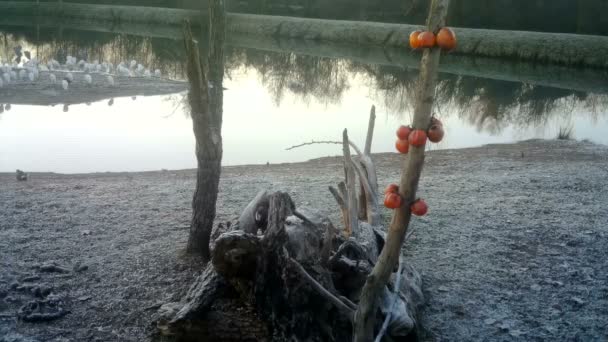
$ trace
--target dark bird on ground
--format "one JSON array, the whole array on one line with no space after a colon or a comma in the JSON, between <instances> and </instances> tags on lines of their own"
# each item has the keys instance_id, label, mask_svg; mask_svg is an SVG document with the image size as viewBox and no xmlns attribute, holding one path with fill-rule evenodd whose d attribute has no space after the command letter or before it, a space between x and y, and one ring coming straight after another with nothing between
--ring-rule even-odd
<instances>
[{"instance_id":1,"label":"dark bird on ground","mask_svg":"<svg viewBox=\"0 0 608 342\"><path fill-rule=\"evenodd\" d=\"M24 172L18 169L16 171L16 177L17 181L27 181L28 176L27 173Z\"/></svg>"}]
</instances>

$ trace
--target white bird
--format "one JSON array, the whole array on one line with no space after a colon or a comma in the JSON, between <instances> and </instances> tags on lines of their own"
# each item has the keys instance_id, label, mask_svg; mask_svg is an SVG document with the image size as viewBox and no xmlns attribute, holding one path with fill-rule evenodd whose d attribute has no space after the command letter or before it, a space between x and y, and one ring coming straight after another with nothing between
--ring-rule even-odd
<instances>
[{"instance_id":1,"label":"white bird","mask_svg":"<svg viewBox=\"0 0 608 342\"><path fill-rule=\"evenodd\" d=\"M62 88L67 91L69 86L69 85L68 81L64 79L63 81L62 79Z\"/></svg>"},{"instance_id":2,"label":"white bird","mask_svg":"<svg viewBox=\"0 0 608 342\"><path fill-rule=\"evenodd\" d=\"M91 75L87 74L85 76L84 74L84 79L87 85L91 85L92 83L92 79Z\"/></svg>"},{"instance_id":3,"label":"white bird","mask_svg":"<svg viewBox=\"0 0 608 342\"><path fill-rule=\"evenodd\" d=\"M130 76L130 70L127 68L123 66L119 66L117 69L118 74L124 76Z\"/></svg>"},{"instance_id":4,"label":"white bird","mask_svg":"<svg viewBox=\"0 0 608 342\"><path fill-rule=\"evenodd\" d=\"M57 83L56 82L56 78L55 74L52 74L52 72L49 76L50 82L53 84Z\"/></svg>"},{"instance_id":5,"label":"white bird","mask_svg":"<svg viewBox=\"0 0 608 342\"><path fill-rule=\"evenodd\" d=\"M34 82L35 78L35 76L33 72L29 72L31 73L28 73L28 77L30 81L30 82Z\"/></svg>"},{"instance_id":6,"label":"white bird","mask_svg":"<svg viewBox=\"0 0 608 342\"><path fill-rule=\"evenodd\" d=\"M53 59L51 61L51 65L53 68L54 69L59 69L61 66L59 62L57 60Z\"/></svg>"},{"instance_id":7,"label":"white bird","mask_svg":"<svg viewBox=\"0 0 608 342\"><path fill-rule=\"evenodd\" d=\"M107 81L110 86L114 86L115 85L114 78L110 75L108 75L107 80Z\"/></svg>"},{"instance_id":8,"label":"white bird","mask_svg":"<svg viewBox=\"0 0 608 342\"><path fill-rule=\"evenodd\" d=\"M151 78L151 74L150 70L148 70L146 69L144 73L144 77L147 78Z\"/></svg>"},{"instance_id":9,"label":"white bird","mask_svg":"<svg viewBox=\"0 0 608 342\"><path fill-rule=\"evenodd\" d=\"M66 78L70 83L73 82L74 78L73 74L70 72L69 71L66 75Z\"/></svg>"},{"instance_id":10,"label":"white bird","mask_svg":"<svg viewBox=\"0 0 608 342\"><path fill-rule=\"evenodd\" d=\"M161 73L160 69L156 69L154 73L155 77L156 77L160 78L162 74Z\"/></svg>"},{"instance_id":11,"label":"white bird","mask_svg":"<svg viewBox=\"0 0 608 342\"><path fill-rule=\"evenodd\" d=\"M130 63L130 67L133 68L135 68L137 64L138 63L134 60L133 59Z\"/></svg>"},{"instance_id":12,"label":"white bird","mask_svg":"<svg viewBox=\"0 0 608 342\"><path fill-rule=\"evenodd\" d=\"M143 65L142 64L138 64L137 67L137 72L141 74L143 73L145 69Z\"/></svg>"}]
</instances>

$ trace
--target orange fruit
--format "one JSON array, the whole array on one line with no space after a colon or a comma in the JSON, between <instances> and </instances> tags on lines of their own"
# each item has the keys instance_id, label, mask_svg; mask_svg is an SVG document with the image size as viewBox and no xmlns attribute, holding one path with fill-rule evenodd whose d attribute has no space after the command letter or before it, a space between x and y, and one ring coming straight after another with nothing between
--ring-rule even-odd
<instances>
[{"instance_id":1,"label":"orange fruit","mask_svg":"<svg viewBox=\"0 0 608 342\"><path fill-rule=\"evenodd\" d=\"M425 145L427 139L427 135L425 131L423 130L414 130L409 136L408 140L410 145L417 147L421 147Z\"/></svg>"},{"instance_id":2,"label":"orange fruit","mask_svg":"<svg viewBox=\"0 0 608 342\"><path fill-rule=\"evenodd\" d=\"M445 27L440 29L436 37L436 42L439 47L443 50L448 51L455 49L457 45L457 41L455 33L449 28Z\"/></svg>"},{"instance_id":3,"label":"orange fruit","mask_svg":"<svg viewBox=\"0 0 608 342\"><path fill-rule=\"evenodd\" d=\"M435 46L436 40L435 36L432 32L428 31L426 31L419 34L418 37L419 46L423 48L431 48Z\"/></svg>"}]
</instances>

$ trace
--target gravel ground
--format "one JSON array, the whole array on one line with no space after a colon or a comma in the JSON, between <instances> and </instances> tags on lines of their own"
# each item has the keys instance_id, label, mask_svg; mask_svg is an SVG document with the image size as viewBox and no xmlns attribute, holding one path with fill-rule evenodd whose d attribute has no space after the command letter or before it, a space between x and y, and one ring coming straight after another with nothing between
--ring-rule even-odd
<instances>
[{"instance_id":1,"label":"gravel ground","mask_svg":"<svg viewBox=\"0 0 608 342\"><path fill-rule=\"evenodd\" d=\"M426 340L431 341L604 341L608 340L608 147L583 142L563 141L529 141L507 145L493 145L470 149L432 151L428 156L419 193L431 205L428 216L413 221L414 232L405 249L406 256L423 275L429 302L422 314ZM13 174L0 174L0 341L145 341L152 332L151 317L160 303L179 299L202 267L198 261L183 256L195 177L193 170L136 173L106 173L75 175L33 174L28 182L16 182ZM260 188L289 191L299 206L317 209L339 224L338 209L326 188L342 179L341 158L325 158L297 164L227 167L223 169L218 206L218 220L233 219ZM395 154L375 154L381 188L398 179L399 156ZM49 322L27 322L17 317L23 305L21 316L34 313L62 313L66 316ZM26 305L34 300L39 306Z\"/></svg>"}]
</instances>

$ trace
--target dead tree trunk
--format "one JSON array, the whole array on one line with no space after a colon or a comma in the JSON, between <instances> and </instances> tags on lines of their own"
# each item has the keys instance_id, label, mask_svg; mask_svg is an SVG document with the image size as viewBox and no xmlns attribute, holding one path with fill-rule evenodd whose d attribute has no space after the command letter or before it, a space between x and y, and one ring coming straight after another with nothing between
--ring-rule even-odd
<instances>
[{"instance_id":1,"label":"dead tree trunk","mask_svg":"<svg viewBox=\"0 0 608 342\"><path fill-rule=\"evenodd\" d=\"M368 277L360 298L359 306L355 320L355 342L373 341L374 328L379 300L392 272L398 261L411 217L410 204L414 202L418 185L424 162L424 146L416 147L410 146L406 168L401 171L400 194L404 199L402 207L395 210L385 245L373 270ZM420 75L418 81L413 125L414 129L427 129L430 125L440 54L439 48L425 50L422 58ZM427 22L428 30L436 33L444 25L448 10L449 0L433 0Z\"/></svg>"},{"instance_id":2,"label":"dead tree trunk","mask_svg":"<svg viewBox=\"0 0 608 342\"><path fill-rule=\"evenodd\" d=\"M186 51L188 56L187 72L190 85L189 102L191 109L194 133L196 141L197 175L196 187L192 203L193 212L187 249L190 253L198 253L207 261L210 255L209 248L210 236L215 217L222 156L222 139L221 134L223 99L223 56L225 32L225 16L223 0L210 0L209 5L209 23L210 54L201 59L197 43L193 38L188 24L184 30Z\"/></svg>"}]
</instances>

